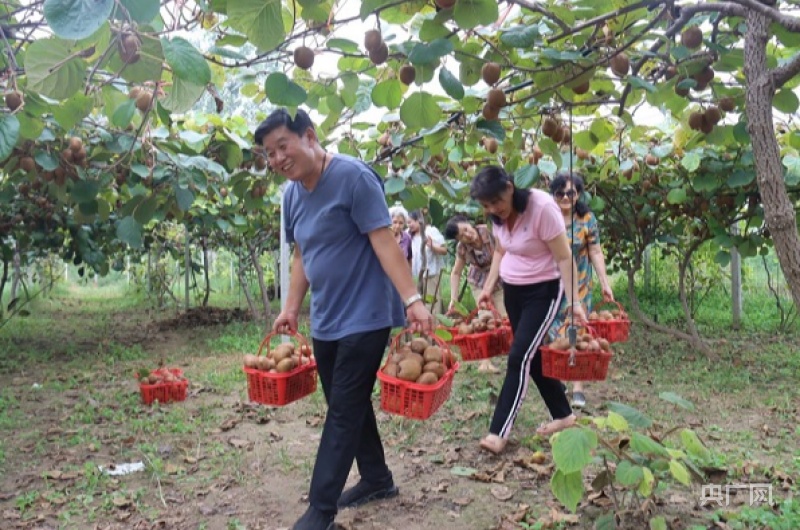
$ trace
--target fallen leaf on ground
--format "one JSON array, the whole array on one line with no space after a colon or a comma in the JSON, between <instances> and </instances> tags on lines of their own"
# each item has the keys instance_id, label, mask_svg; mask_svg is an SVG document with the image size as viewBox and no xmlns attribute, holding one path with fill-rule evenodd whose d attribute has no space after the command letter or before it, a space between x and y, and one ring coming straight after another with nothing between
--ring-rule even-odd
<instances>
[{"instance_id":1,"label":"fallen leaf on ground","mask_svg":"<svg viewBox=\"0 0 800 530\"><path fill-rule=\"evenodd\" d=\"M510 500L514 495L515 491L508 487L504 486L494 486L490 489L492 496L499 500L504 501Z\"/></svg>"},{"instance_id":2,"label":"fallen leaf on ground","mask_svg":"<svg viewBox=\"0 0 800 530\"><path fill-rule=\"evenodd\" d=\"M229 444L238 449L246 449L252 447L253 443L252 441L235 438L228 439Z\"/></svg>"}]
</instances>

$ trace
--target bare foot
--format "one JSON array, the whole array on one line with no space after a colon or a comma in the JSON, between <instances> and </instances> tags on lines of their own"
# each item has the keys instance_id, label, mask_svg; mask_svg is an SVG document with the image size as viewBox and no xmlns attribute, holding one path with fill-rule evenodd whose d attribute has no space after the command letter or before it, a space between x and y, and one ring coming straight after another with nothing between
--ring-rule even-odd
<instances>
[{"instance_id":1,"label":"bare foot","mask_svg":"<svg viewBox=\"0 0 800 530\"><path fill-rule=\"evenodd\" d=\"M573 414L567 417L555 420L542 424L537 430L537 434L544 436L548 436L557 432L559 432L575 425L577 417Z\"/></svg>"},{"instance_id":2,"label":"bare foot","mask_svg":"<svg viewBox=\"0 0 800 530\"><path fill-rule=\"evenodd\" d=\"M483 373L487 373L496 374L501 372L492 362L488 360L484 360L479 364L478 371Z\"/></svg>"},{"instance_id":3,"label":"bare foot","mask_svg":"<svg viewBox=\"0 0 800 530\"><path fill-rule=\"evenodd\" d=\"M489 434L481 440L480 445L481 448L490 452L496 455L500 454L504 449L506 445L507 440L500 437L494 434Z\"/></svg>"}]
</instances>

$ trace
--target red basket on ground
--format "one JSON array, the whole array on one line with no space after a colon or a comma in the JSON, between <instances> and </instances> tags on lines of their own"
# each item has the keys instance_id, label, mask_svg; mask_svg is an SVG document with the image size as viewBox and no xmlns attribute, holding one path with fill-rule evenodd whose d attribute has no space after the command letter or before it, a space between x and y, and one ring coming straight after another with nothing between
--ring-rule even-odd
<instances>
[{"instance_id":1,"label":"red basket on ground","mask_svg":"<svg viewBox=\"0 0 800 530\"><path fill-rule=\"evenodd\" d=\"M302 335L294 332L280 334L271 332L262 341L256 356L261 356L266 345L267 350L266 357L271 353L270 340L277 335L289 335L295 338L301 346L301 354L305 353L308 358L308 362L300 365L291 371L283 373L272 373L268 371L245 366L244 371L246 375L248 387L248 396L251 401L268 405L282 406L298 400L316 391L317 385L317 368L316 363L306 340Z\"/></svg>"},{"instance_id":2,"label":"red basket on ground","mask_svg":"<svg viewBox=\"0 0 800 530\"><path fill-rule=\"evenodd\" d=\"M623 307L618 302L614 301L604 302L597 305L593 312L597 312L600 307L607 304L616 304L619 313L611 319L590 319L590 325L595 331L597 336L604 338L610 342L628 342L631 323Z\"/></svg>"},{"instance_id":3,"label":"red basket on ground","mask_svg":"<svg viewBox=\"0 0 800 530\"><path fill-rule=\"evenodd\" d=\"M377 376L380 382L381 394L381 409L387 412L400 415L408 418L422 420L427 419L434 414L449 397L451 393L454 374L458 367L447 344L436 335L430 335L441 349L446 367L445 373L436 383L429 385L415 383L390 376L383 371L390 358L392 352L397 350L400 337L411 331L405 330L397 334L392 341L387 357L387 361L378 372Z\"/></svg>"},{"instance_id":4,"label":"red basket on ground","mask_svg":"<svg viewBox=\"0 0 800 530\"><path fill-rule=\"evenodd\" d=\"M507 355L510 349L512 339L510 326L505 326L498 311L490 304L487 309L492 311L496 321L501 321L501 325L491 330L459 335L457 327L447 328L453 336L449 343L459 348L462 360L466 362L487 359L497 356ZM475 308L467 317L465 321L470 322L477 314L480 308Z\"/></svg>"},{"instance_id":5,"label":"red basket on ground","mask_svg":"<svg viewBox=\"0 0 800 530\"><path fill-rule=\"evenodd\" d=\"M161 403L165 403L179 401L184 401L186 398L189 381L183 377L183 370L176 368L161 368L151 372L151 376L156 376L163 375L166 371L177 379L174 381L166 381L153 384L144 383L140 381L139 385L143 403L148 405L157 400Z\"/></svg>"},{"instance_id":6,"label":"red basket on ground","mask_svg":"<svg viewBox=\"0 0 800 530\"><path fill-rule=\"evenodd\" d=\"M600 350L555 349L549 345L544 345L539 349L542 356L542 371L544 376L565 381L601 381L606 379L609 365L613 355L610 351ZM591 327L588 327L590 335L596 336Z\"/></svg>"}]
</instances>

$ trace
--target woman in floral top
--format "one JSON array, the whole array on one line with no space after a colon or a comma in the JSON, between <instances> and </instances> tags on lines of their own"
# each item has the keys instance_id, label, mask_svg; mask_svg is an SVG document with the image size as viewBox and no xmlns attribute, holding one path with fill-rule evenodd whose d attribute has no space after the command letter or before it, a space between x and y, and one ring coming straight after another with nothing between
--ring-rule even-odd
<instances>
[{"instance_id":1,"label":"woman in floral top","mask_svg":"<svg viewBox=\"0 0 800 530\"><path fill-rule=\"evenodd\" d=\"M491 232L485 224L474 226L465 216L458 214L449 219L446 225L444 234L446 239L459 241L456 248L456 259L450 277L450 300L449 311L453 310L458 299L460 279L465 266L468 266L467 281L473 294L473 299L477 301L490 270L495 248L495 243ZM506 317L502 286L499 281L492 297L493 304L502 317ZM499 369L487 358L480 363L478 370L484 372L499 373Z\"/></svg>"},{"instance_id":2,"label":"woman in floral top","mask_svg":"<svg viewBox=\"0 0 800 530\"><path fill-rule=\"evenodd\" d=\"M592 269L594 269L601 286L604 301L614 301L613 293L606 272L606 267L596 218L585 203L581 200L585 184L579 175L563 173L556 176L550 184L550 189L563 215L568 237L570 241L578 275L579 299L587 316L592 310ZM560 310L550 330L549 335L551 340L564 333L562 327L566 320L566 307L571 302L564 297L562 301ZM572 406L578 408L585 406L584 388L582 382L575 382L573 387Z\"/></svg>"}]
</instances>

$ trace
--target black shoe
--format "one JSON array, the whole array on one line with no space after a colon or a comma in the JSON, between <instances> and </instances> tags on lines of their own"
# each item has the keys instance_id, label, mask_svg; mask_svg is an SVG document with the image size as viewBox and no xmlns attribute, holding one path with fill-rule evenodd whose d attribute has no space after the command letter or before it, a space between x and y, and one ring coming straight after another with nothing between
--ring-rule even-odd
<instances>
[{"instance_id":1,"label":"black shoe","mask_svg":"<svg viewBox=\"0 0 800 530\"><path fill-rule=\"evenodd\" d=\"M381 486L375 486L368 483L361 479L357 484L343 492L337 503L337 507L341 509L346 508L352 508L360 506L373 501L391 498L399 495L399 489L392 483Z\"/></svg>"},{"instance_id":2,"label":"black shoe","mask_svg":"<svg viewBox=\"0 0 800 530\"><path fill-rule=\"evenodd\" d=\"M327 515L312 506L310 506L300 519L298 519L292 527L292 530L335 530L336 526L334 522L335 515Z\"/></svg>"}]
</instances>

